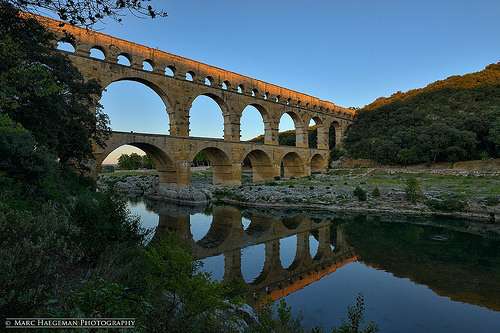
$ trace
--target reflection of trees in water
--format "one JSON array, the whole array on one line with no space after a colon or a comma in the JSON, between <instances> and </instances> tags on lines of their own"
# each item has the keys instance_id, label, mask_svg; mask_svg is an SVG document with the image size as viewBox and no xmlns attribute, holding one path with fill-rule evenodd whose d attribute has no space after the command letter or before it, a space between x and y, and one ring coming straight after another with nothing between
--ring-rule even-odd
<instances>
[{"instance_id":1,"label":"reflection of trees in water","mask_svg":"<svg viewBox=\"0 0 500 333\"><path fill-rule=\"evenodd\" d=\"M485 306L496 311L500 311L500 243L500 239L481 236L465 232L458 232L447 228L436 226L393 223L384 223L379 220L369 221L362 217L358 217L351 223L347 223L343 229L347 240L355 249L361 261L372 266L386 270L399 277L408 278L417 283L427 285L440 295L445 295L455 300ZM462 223L459 221L454 222L450 220L445 224Z\"/></svg>"}]
</instances>

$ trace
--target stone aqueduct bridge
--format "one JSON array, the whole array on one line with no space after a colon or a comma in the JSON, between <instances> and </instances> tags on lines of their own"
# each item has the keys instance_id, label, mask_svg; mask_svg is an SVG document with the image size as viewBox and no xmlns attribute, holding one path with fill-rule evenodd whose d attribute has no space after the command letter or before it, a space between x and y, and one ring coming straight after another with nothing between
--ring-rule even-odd
<instances>
[{"instance_id":1,"label":"stone aqueduct bridge","mask_svg":"<svg viewBox=\"0 0 500 333\"><path fill-rule=\"evenodd\" d=\"M189 247L195 260L224 254L224 280L236 278L244 281L241 269L241 252L243 248L254 245L265 244L265 255L263 269L253 282L245 282L249 291L255 298L257 302L267 296L274 300L281 298L312 283L333 272L346 264L357 260L353 247L348 244L343 235L341 227L337 227L335 240L331 241L330 234L331 224L329 220L316 220L299 216L294 217L274 218L253 214L250 219L251 223L244 230L241 212L235 208L227 206L213 206L213 219L209 230L203 238L195 242L190 230L190 212L179 213L178 208L168 209L168 203L165 208L159 210L159 223L154 236L159 238L167 229L174 230L179 233L181 242ZM283 267L280 258L280 239L296 235L297 242L294 260L288 267ZM319 242L316 254L311 257L309 239L312 234Z\"/></svg>"},{"instance_id":2,"label":"stone aqueduct bridge","mask_svg":"<svg viewBox=\"0 0 500 333\"><path fill-rule=\"evenodd\" d=\"M96 78L104 89L113 82L126 80L139 82L153 89L164 103L170 126L169 135L157 135L113 133L105 149L95 149L92 173L95 177L100 170L102 162L111 151L120 146L127 144L140 148L152 157L160 174L160 184L172 188L189 185L190 178L189 174L191 161L198 152L203 151L209 157L214 170L213 182L233 186L241 183L241 165L244 158L249 155L253 169L255 181L272 179L280 174L281 162L285 169L285 177L309 175L312 169L326 168L328 159L329 128L333 125L337 144L353 120L354 112L314 97L175 55L96 32L68 25L60 26L60 21L37 16L44 25L55 33L57 40L65 40L65 31L76 37L70 41L75 50L68 56L87 80ZM200 95L208 96L218 104L222 112L224 121L224 140L189 137L189 114L192 103ZM240 120L243 110L249 105L253 106L260 112L264 126L264 144L252 144L240 142ZM288 113L294 122L296 133L296 147L278 146L278 129L281 116ZM309 149L307 130L311 119L317 124L317 149ZM93 49L101 50L105 59L97 59L90 56ZM126 57L131 65L118 64L119 55ZM143 69L146 62L153 70Z\"/></svg>"}]
</instances>

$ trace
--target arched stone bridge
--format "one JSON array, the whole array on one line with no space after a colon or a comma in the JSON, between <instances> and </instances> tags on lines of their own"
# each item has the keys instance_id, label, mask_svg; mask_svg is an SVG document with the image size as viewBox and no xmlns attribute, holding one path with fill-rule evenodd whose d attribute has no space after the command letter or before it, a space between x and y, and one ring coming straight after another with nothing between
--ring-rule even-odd
<instances>
[{"instance_id":1,"label":"arched stone bridge","mask_svg":"<svg viewBox=\"0 0 500 333\"><path fill-rule=\"evenodd\" d=\"M247 154L252 159L252 165L259 165L261 170L254 180L269 179L278 175L276 165L288 164L288 175L308 175L313 168L325 168L328 157L329 129L335 127L335 143L339 142L348 125L352 124L354 112L314 97L199 62L100 33L68 25L61 26L61 21L36 16L44 25L55 33L57 40L65 40L65 33L71 34L75 38L69 41L75 50L67 54L86 79L97 79L104 90L110 83L127 80L139 82L153 89L164 103L170 126L169 135L158 135L154 141L152 137L140 134L128 136L123 133L114 133L107 147L129 144L142 149L152 156L161 174L162 184L171 187L189 185L189 160L196 154L195 149L201 149L208 154L212 165L226 170L218 172L222 177L214 177L214 181L229 185L239 184L241 180L239 164ZM208 96L219 105L224 119L224 140L189 138L189 119L192 102L200 95ZM244 109L249 105L253 106L260 112L264 126L264 144L243 145L240 141L240 120ZM296 147L278 146L278 130L281 117L285 113L289 114L294 122L296 134ZM315 122L317 130L317 149L308 150L308 129L311 119ZM102 162L110 150L95 149L96 158L92 173L95 177L100 170ZM91 57L91 50L99 50L103 55L103 60ZM118 59L121 55L129 61L129 65L118 64ZM138 141L139 136L148 142ZM191 146L189 153L183 150Z\"/></svg>"},{"instance_id":2,"label":"arched stone bridge","mask_svg":"<svg viewBox=\"0 0 500 333\"><path fill-rule=\"evenodd\" d=\"M250 218L251 222L244 230L241 212L232 206L213 206L213 219L209 230L203 238L195 242L190 230L190 215L186 213L180 213L176 210L163 209L159 211L159 222L154 237L160 237L166 229L175 230L179 235L182 243L189 247L194 258L201 259L224 254L224 280L236 278L244 281L241 269L241 252L243 248L263 243L265 247L265 258L262 270L257 278L253 281L246 283L249 292L255 296L257 301L266 295L276 300L304 287L309 284L318 280L346 264L357 260L354 250L346 241L339 226L336 231L336 239L332 242L330 234L331 224L329 220L315 220L299 216L277 219L255 214ZM294 260L288 267L283 267L280 257L280 239L296 235L297 242ZM316 254L311 256L309 246L309 238L313 234L319 243Z\"/></svg>"}]
</instances>

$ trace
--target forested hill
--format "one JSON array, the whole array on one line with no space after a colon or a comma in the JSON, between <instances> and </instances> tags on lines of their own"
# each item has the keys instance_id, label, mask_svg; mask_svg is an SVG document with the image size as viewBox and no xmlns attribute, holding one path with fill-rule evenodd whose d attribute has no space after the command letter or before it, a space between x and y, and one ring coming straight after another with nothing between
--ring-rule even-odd
<instances>
[{"instance_id":1,"label":"forested hill","mask_svg":"<svg viewBox=\"0 0 500 333\"><path fill-rule=\"evenodd\" d=\"M424 88L412 90L405 93L398 92L387 98L380 98L368 105L357 113L357 121L349 128L344 146L352 157L373 159L383 164L404 164L445 161L451 162L500 156L500 63L489 65L482 71L461 76L454 76L433 83Z\"/></svg>"}]
</instances>

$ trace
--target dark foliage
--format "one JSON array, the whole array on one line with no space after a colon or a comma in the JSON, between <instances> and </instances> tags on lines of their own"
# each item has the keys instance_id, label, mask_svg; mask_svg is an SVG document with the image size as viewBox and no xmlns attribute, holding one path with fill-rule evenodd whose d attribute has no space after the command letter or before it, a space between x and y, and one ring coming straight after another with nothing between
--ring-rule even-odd
<instances>
[{"instance_id":1,"label":"dark foliage","mask_svg":"<svg viewBox=\"0 0 500 333\"><path fill-rule=\"evenodd\" d=\"M94 79L84 83L83 77L62 52L56 50L52 43L53 35L33 19L21 18L16 9L2 2L0 9L0 75L0 114L6 114L14 121L20 124L33 135L39 147L43 147L56 156L61 164L69 162L83 162L92 155L92 141L102 146L110 130L108 126L109 118L101 112L100 105L94 96L100 96L101 88Z\"/></svg>"},{"instance_id":2,"label":"dark foliage","mask_svg":"<svg viewBox=\"0 0 500 333\"><path fill-rule=\"evenodd\" d=\"M463 160L479 159L483 156L499 157L500 131L500 63L487 66L483 71L462 76L455 76L432 84L425 88L414 90L404 93L399 92L388 98L382 98L367 106L357 114L356 121L350 128L345 139L345 145L350 155L359 158L371 158L382 164L410 164L414 163L455 162Z\"/></svg>"}]
</instances>

